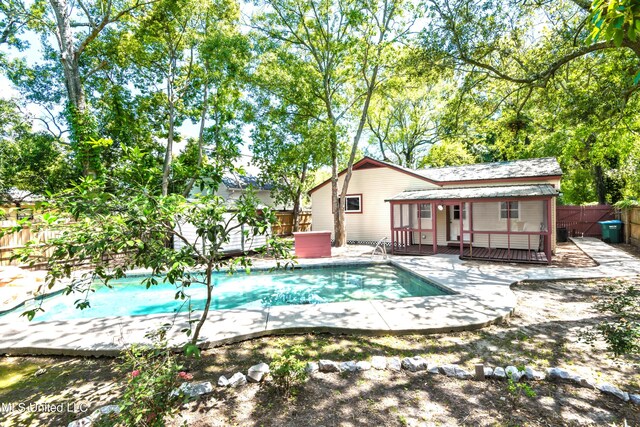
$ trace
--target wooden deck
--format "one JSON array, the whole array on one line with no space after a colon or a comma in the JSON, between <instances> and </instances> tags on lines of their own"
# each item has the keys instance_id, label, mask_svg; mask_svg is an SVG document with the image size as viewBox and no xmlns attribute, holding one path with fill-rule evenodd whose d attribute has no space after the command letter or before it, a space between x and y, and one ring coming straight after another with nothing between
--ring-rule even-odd
<instances>
[{"instance_id":1,"label":"wooden deck","mask_svg":"<svg viewBox=\"0 0 640 427\"><path fill-rule=\"evenodd\" d=\"M547 263L547 259L546 254L542 251L515 249L510 250L498 248L492 248L492 249L477 247L470 248L465 245L461 259L486 260L528 263ZM405 247L395 248L394 255L434 255L432 245L423 245L420 247L417 245L410 245ZM459 255L460 251L459 246L438 246L438 254L442 254Z\"/></svg>"}]
</instances>

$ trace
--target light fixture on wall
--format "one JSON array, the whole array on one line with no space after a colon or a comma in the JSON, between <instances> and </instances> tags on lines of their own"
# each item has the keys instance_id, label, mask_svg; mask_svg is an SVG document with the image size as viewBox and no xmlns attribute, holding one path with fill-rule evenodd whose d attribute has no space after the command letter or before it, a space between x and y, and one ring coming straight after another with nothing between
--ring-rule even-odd
<instances>
[{"instance_id":1,"label":"light fixture on wall","mask_svg":"<svg viewBox=\"0 0 640 427\"><path fill-rule=\"evenodd\" d=\"M443 211L444 210L444 206L442 205L438 205L437 208L439 211Z\"/></svg>"}]
</instances>

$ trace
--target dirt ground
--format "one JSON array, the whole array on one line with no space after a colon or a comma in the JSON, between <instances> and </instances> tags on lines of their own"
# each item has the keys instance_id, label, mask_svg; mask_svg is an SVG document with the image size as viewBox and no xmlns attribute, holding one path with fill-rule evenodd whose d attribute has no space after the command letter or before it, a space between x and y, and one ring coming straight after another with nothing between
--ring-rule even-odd
<instances>
[{"instance_id":1,"label":"dirt ground","mask_svg":"<svg viewBox=\"0 0 640 427\"><path fill-rule=\"evenodd\" d=\"M483 425L491 426L624 425L640 425L640 408L591 390L547 382L533 383L536 397L515 396L507 390L507 383L495 381L463 381L425 373L394 373L373 370L362 373L346 374L316 374L300 388L294 398L287 399L277 396L267 384L250 384L239 389L217 389L211 394L185 406L170 425L209 426L291 426L422 425L426 426ZM578 332L595 323L600 315L592 310L593 297L603 292L603 281L556 281L518 284L514 288L519 300L516 313L506 322L476 331L437 335L371 336L296 335L256 339L205 351L201 359L187 361L187 367L195 379L216 382L219 375L230 375L260 361L269 362L274 355L291 345L298 344L304 348L305 359L366 360L373 355L402 356L420 355L436 363L458 363L472 372L475 362L495 366L530 364L540 369L552 366L560 366L600 382L608 381L628 391L640 392L640 362L639 358L613 359L604 352L602 345L593 348L579 340ZM84 402L91 410L115 400L120 392L114 359L34 357L5 357L0 360L0 403ZM77 413L28 413L6 412L0 415L2 426L64 425L82 415ZM48 371L40 376L33 375L40 366Z\"/></svg>"}]
</instances>

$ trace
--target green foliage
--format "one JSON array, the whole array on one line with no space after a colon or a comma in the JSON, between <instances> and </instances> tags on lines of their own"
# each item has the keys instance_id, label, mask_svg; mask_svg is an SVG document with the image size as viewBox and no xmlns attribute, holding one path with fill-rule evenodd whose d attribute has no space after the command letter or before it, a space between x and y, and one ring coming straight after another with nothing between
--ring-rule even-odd
<instances>
[{"instance_id":1,"label":"green foliage","mask_svg":"<svg viewBox=\"0 0 640 427\"><path fill-rule=\"evenodd\" d=\"M507 390L514 400L518 401L523 394L528 398L532 398L536 397L537 393L531 387L528 383L524 382L516 382L509 374L507 386Z\"/></svg>"},{"instance_id":2,"label":"green foliage","mask_svg":"<svg viewBox=\"0 0 640 427\"><path fill-rule=\"evenodd\" d=\"M280 354L274 357L270 365L270 373L277 391L287 397L291 394L295 394L297 387L306 381L307 377L307 373L305 369L306 363L298 358L304 354L303 349L299 346L295 345L286 349Z\"/></svg>"},{"instance_id":3,"label":"green foliage","mask_svg":"<svg viewBox=\"0 0 640 427\"><path fill-rule=\"evenodd\" d=\"M160 330L153 335L153 344L149 346L133 345L126 349L121 356L122 360L119 371L124 387L122 396L117 403L120 407L120 413L113 416L103 417L108 419L102 421L103 425L114 425L113 421L119 425L147 427L164 427L164 417L177 412L179 403L183 401L184 397L176 393L171 393L180 385L181 379L179 375L182 368L174 352L168 347L164 331Z\"/></svg>"},{"instance_id":4,"label":"green foliage","mask_svg":"<svg viewBox=\"0 0 640 427\"><path fill-rule=\"evenodd\" d=\"M596 43L600 39L613 41L617 47L621 47L625 38L632 42L636 42L640 33L640 4L634 0L594 0L592 4L591 22L593 27L588 39Z\"/></svg>"},{"instance_id":5,"label":"green foliage","mask_svg":"<svg viewBox=\"0 0 640 427\"><path fill-rule=\"evenodd\" d=\"M585 341L593 344L598 340L602 339L606 342L608 350L618 357L628 355L634 355L640 353L640 289L637 283L626 284L618 282L605 288L606 295L598 299L594 305L597 311L607 316L606 320L602 321L596 326L582 333L581 336Z\"/></svg>"},{"instance_id":6,"label":"green foliage","mask_svg":"<svg viewBox=\"0 0 640 427\"><path fill-rule=\"evenodd\" d=\"M463 165L476 163L476 159L466 147L460 142L455 141L449 142L446 141L439 144L434 145L429 151L427 155L422 159L419 165L420 168L431 167L439 167Z\"/></svg>"}]
</instances>

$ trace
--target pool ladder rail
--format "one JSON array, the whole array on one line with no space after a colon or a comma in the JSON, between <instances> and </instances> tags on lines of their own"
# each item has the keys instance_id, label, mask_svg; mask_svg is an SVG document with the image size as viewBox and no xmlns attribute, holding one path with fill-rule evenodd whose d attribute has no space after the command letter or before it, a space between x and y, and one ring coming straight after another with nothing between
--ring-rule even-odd
<instances>
[{"instance_id":1,"label":"pool ladder rail","mask_svg":"<svg viewBox=\"0 0 640 427\"><path fill-rule=\"evenodd\" d=\"M378 249L380 249L380 253L383 257L384 259L388 259L388 255L386 249L385 241L387 240L387 237L383 237L378 241L371 254L371 256L372 260L375 256Z\"/></svg>"}]
</instances>

